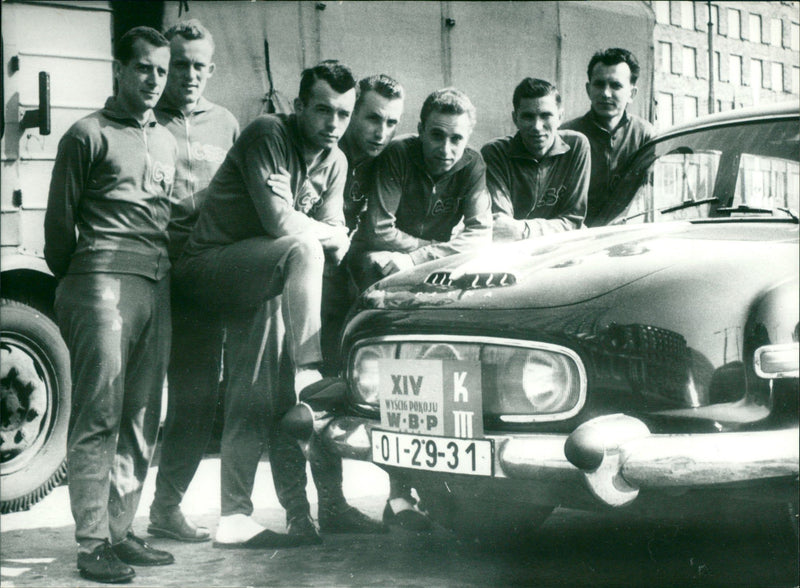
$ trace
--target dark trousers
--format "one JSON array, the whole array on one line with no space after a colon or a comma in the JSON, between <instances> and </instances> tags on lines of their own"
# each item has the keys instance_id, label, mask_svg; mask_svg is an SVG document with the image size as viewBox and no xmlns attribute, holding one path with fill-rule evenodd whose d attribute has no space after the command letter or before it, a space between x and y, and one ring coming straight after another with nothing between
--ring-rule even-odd
<instances>
[{"instance_id":1,"label":"dark trousers","mask_svg":"<svg viewBox=\"0 0 800 588\"><path fill-rule=\"evenodd\" d=\"M351 278L347 266L346 259L337 266L326 264L324 272L322 294L321 341L323 357L322 374L327 377L337 377L344 368L342 364L343 359L340 353L340 341L343 329L349 310L356 298L356 287Z\"/></svg>"},{"instance_id":2,"label":"dark trousers","mask_svg":"<svg viewBox=\"0 0 800 588\"><path fill-rule=\"evenodd\" d=\"M176 286L183 295L189 297L200 307L223 314L255 312L266 301L282 294L284 301L281 308L282 317L286 326L286 336L289 356L293 366L298 367L321 363L322 357L320 341L322 280L324 260L322 247L314 235L303 234L273 239L265 236L253 238L208 250L199 255L180 257L173 273ZM251 375L255 374L255 366L250 366ZM260 354L251 359L261 359Z\"/></svg>"},{"instance_id":3,"label":"dark trousers","mask_svg":"<svg viewBox=\"0 0 800 588\"><path fill-rule=\"evenodd\" d=\"M358 243L354 243L348 253L346 260L347 266L357 290L360 293L384 277L384 273L374 258L374 252L368 251Z\"/></svg>"},{"instance_id":4,"label":"dark trousers","mask_svg":"<svg viewBox=\"0 0 800 588\"><path fill-rule=\"evenodd\" d=\"M223 516L252 513L251 496L258 462L265 448L269 453L277 496L289 517L307 512L305 460L296 442L280 430L278 420L295 402L293 376L295 367L320 363L322 358L320 341L321 297L324 256L319 242L311 236L299 235L279 239L255 238L212 250L198 256L180 258L175 271L176 284L184 294L193 296L200 305L223 313L227 331L226 350L227 387L225 391L225 418L221 448L221 512ZM339 495L341 491L341 467L337 470L329 468L324 477L338 477ZM337 495L335 489L321 494Z\"/></svg>"},{"instance_id":5,"label":"dark trousers","mask_svg":"<svg viewBox=\"0 0 800 588\"><path fill-rule=\"evenodd\" d=\"M222 478L222 515L251 514L253 509L251 498L257 465L264 450L268 452L276 494L289 519L310 512L306 492L306 460L296 441L282 431L278 421L295 403L293 370L286 347L285 330L281 309L282 296L265 302L256 313L229 314L226 319L226 351L228 359L228 385L225 396L225 421L221 446ZM325 451L314 451L310 459L311 470L318 492L320 509L334 509L345 502L342 493L342 467L340 458ZM262 355L262 360L252 360L253 355ZM255 363L256 373L250 370Z\"/></svg>"},{"instance_id":6,"label":"dark trousers","mask_svg":"<svg viewBox=\"0 0 800 588\"><path fill-rule=\"evenodd\" d=\"M71 414L67 445L70 504L76 527L75 535L81 550L90 551L108 538L113 544L122 541L130 530L157 437L162 389L168 361L170 344L170 315L169 278L156 281L129 274L95 273L65 276L56 290L55 309L59 326L70 351L73 388Z\"/></svg>"},{"instance_id":7,"label":"dark trousers","mask_svg":"<svg viewBox=\"0 0 800 588\"><path fill-rule=\"evenodd\" d=\"M168 374L168 410L162 433L161 454L156 482L155 496L151 510L162 512L178 507L195 474L210 439L220 398L220 376L222 356L223 328L219 315L198 307L189 299L173 290L172 299L172 344Z\"/></svg>"}]
</instances>

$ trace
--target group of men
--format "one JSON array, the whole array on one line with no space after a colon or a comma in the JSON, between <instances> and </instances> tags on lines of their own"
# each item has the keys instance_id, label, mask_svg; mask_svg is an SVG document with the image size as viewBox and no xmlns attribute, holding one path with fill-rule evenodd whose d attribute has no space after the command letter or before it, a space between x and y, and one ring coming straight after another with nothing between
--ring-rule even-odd
<instances>
[{"instance_id":1,"label":"group of men","mask_svg":"<svg viewBox=\"0 0 800 588\"><path fill-rule=\"evenodd\" d=\"M346 312L357 294L384 277L422 263L498 241L522 240L597 223L620 169L652 132L649 124L625 111L635 94L639 66L628 50L611 49L595 54L588 66L589 113L562 126L563 108L558 90L545 80L526 78L514 90L512 119L519 132L487 143L479 152L467 147L476 122L476 110L465 94L451 87L432 92L422 106L417 134L393 140L404 110L404 89L387 74L356 80L348 67L332 59L303 71L294 115L261 115L242 131L232 113L202 97L213 70L214 38L196 19L175 24L164 35L145 26L130 30L116 44L114 67L117 91L103 109L77 122L60 140L45 221L47 263L59 281L55 305L56 317L71 354L73 390L68 446L69 490L78 546L77 568L84 577L101 582L125 582L134 577L133 565L168 565L174 558L137 537L130 529L158 434L162 385L168 372L168 409L148 533L181 541L206 542L212 535L183 516L180 505L209 441L218 403L222 402L224 418L221 445L221 515L214 539L217 547L276 547L320 543L322 533L377 533L392 525L423 531L431 525L403 478L392 476L382 523L371 519L345 502L341 461L319 444L299 444L280 420L299 403L300 393L339 371L337 344ZM287 515L287 533L272 532L254 520L251 498L259 457L267 449L277 496ZM319 495L317 530L306 495L306 459Z\"/></svg>"}]
</instances>

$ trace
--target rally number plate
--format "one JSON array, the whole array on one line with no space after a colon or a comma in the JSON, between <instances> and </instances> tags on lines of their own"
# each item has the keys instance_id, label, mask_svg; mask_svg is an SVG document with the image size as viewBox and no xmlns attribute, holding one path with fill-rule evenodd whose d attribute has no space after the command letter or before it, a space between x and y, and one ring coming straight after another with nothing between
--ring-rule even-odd
<instances>
[{"instance_id":1,"label":"rally number plate","mask_svg":"<svg viewBox=\"0 0 800 588\"><path fill-rule=\"evenodd\" d=\"M484 476L492 476L493 441L487 439L464 439L426 436L413 434L398 433L373 429L371 437L373 462L393 466L431 471Z\"/></svg>"}]
</instances>

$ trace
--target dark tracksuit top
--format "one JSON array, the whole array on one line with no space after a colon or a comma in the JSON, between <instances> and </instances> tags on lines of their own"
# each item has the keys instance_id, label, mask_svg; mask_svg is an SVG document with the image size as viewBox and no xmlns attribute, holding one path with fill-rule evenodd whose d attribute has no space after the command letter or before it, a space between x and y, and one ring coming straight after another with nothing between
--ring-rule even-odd
<instances>
[{"instance_id":1,"label":"dark tracksuit top","mask_svg":"<svg viewBox=\"0 0 800 588\"><path fill-rule=\"evenodd\" d=\"M340 142L339 146L347 158L348 164L348 171L343 198L343 210L346 224L351 234L356 230L367 204L367 196L374 177L374 163L376 158L370 156L355 164L353 156L353 148L346 133Z\"/></svg>"},{"instance_id":2,"label":"dark tracksuit top","mask_svg":"<svg viewBox=\"0 0 800 588\"><path fill-rule=\"evenodd\" d=\"M585 224L590 227L595 226L602 221L601 215L619 180L620 174L628 164L637 150L654 136L654 129L650 123L634 115L625 112L615 129L611 133L599 125L592 110L581 116L562 125L560 129L567 129L579 132L586 136L589 141L591 150L591 178L588 195L588 203Z\"/></svg>"},{"instance_id":3,"label":"dark tracksuit top","mask_svg":"<svg viewBox=\"0 0 800 588\"><path fill-rule=\"evenodd\" d=\"M354 238L368 251L392 251L408 253L415 265L465 251L491 243L491 204L485 181L485 165L479 153L468 147L453 168L435 180L425 170L421 142L417 135L393 141L375 160L374 181L363 222ZM463 221L464 229L454 236L452 231Z\"/></svg>"},{"instance_id":4,"label":"dark tracksuit top","mask_svg":"<svg viewBox=\"0 0 800 588\"><path fill-rule=\"evenodd\" d=\"M481 149L487 168L487 187L491 196L493 213L507 215L517 220L525 220L531 238L552 233L581 228L585 214L590 170L590 151L588 140L581 134L570 131L559 131L552 146L542 158L537 160L525 146L520 133L490 141Z\"/></svg>"},{"instance_id":5,"label":"dark tracksuit top","mask_svg":"<svg viewBox=\"0 0 800 588\"><path fill-rule=\"evenodd\" d=\"M228 110L201 97L194 110L186 117L179 108L172 107L163 96L155 111L158 122L169 130L177 140L178 156L172 200L171 217L168 229L170 238L169 251L172 263L177 260L199 215L199 211L206 197L206 189L217 170L223 162L229 150L239 136L239 125L235 117Z\"/></svg>"},{"instance_id":6,"label":"dark tracksuit top","mask_svg":"<svg viewBox=\"0 0 800 588\"><path fill-rule=\"evenodd\" d=\"M136 274L152 279L161 279L170 269L167 231L177 149L174 137L158 123L152 113L144 126L116 108L115 99L109 98L103 110L91 114L74 124L61 139L53 171L45 220L45 259L57 279L69 274L108 272Z\"/></svg>"},{"instance_id":7,"label":"dark tracksuit top","mask_svg":"<svg viewBox=\"0 0 800 588\"><path fill-rule=\"evenodd\" d=\"M263 115L248 125L227 155L208 188L208 196L184 251L184 255L194 256L208 249L232 244L253 237L268 236L274 239L303 232L313 232L317 222L343 227L342 196L347 173L347 160L338 147L331 149L313 169L308 170L301 151L301 139L294 115ZM289 171L294 198L291 202L273 192L266 182L270 174L277 173L281 166Z\"/></svg>"}]
</instances>

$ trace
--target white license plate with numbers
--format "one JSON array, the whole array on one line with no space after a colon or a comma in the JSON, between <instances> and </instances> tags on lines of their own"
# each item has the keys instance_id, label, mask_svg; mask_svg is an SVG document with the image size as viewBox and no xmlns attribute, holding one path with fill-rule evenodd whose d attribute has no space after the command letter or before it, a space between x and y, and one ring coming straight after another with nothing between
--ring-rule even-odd
<instances>
[{"instance_id":1,"label":"white license plate with numbers","mask_svg":"<svg viewBox=\"0 0 800 588\"><path fill-rule=\"evenodd\" d=\"M468 439L428 436L393 432L373 429L371 436L373 462L392 466L431 471L483 476L492 476L492 468L493 442L487 439Z\"/></svg>"}]
</instances>

